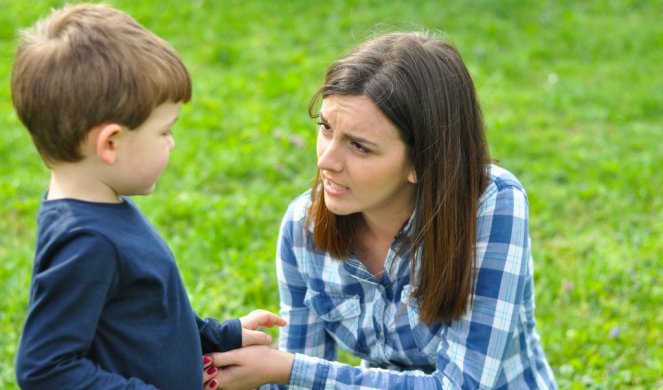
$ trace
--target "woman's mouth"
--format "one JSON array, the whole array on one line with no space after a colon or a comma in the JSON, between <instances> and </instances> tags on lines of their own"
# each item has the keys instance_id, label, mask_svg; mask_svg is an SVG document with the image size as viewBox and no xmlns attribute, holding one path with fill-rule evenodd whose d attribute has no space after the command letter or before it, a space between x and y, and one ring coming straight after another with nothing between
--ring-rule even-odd
<instances>
[{"instance_id":1,"label":"woman's mouth","mask_svg":"<svg viewBox=\"0 0 663 390\"><path fill-rule=\"evenodd\" d=\"M324 177L324 184L325 192L330 195L342 195L349 192L350 190L349 188L341 185L333 181L326 177Z\"/></svg>"}]
</instances>

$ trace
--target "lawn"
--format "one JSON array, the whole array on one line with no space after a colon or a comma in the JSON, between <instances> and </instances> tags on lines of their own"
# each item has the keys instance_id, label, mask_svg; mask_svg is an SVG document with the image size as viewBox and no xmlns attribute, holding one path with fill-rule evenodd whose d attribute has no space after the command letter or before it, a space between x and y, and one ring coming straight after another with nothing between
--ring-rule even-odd
<instances>
[{"instance_id":1,"label":"lawn","mask_svg":"<svg viewBox=\"0 0 663 390\"><path fill-rule=\"evenodd\" d=\"M289 201L308 187L315 168L315 124L306 114L308 100L322 81L326 66L360 40L378 31L425 29L436 31L458 47L475 79L486 119L492 156L521 179L528 191L536 282L538 329L561 389L663 388L663 288L660 270L663 265L663 174L663 26L660 22L663 1L608 1L344 1L108 1L133 15L138 21L172 43L188 65L194 81L194 98L184 109L174 130L177 146L155 195L135 199L174 250L193 304L200 314L222 318L238 316L256 307L277 310L278 300L273 263L278 224ZM32 23L61 1L0 1L0 221L0 389L15 389L13 362L27 306L36 213L49 176L13 111L8 87L17 29Z\"/></svg>"}]
</instances>

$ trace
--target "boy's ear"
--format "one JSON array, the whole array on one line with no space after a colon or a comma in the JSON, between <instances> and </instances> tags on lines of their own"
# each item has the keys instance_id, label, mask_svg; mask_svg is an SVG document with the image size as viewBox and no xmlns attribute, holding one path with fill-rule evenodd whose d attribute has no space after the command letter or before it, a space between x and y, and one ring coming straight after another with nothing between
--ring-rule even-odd
<instances>
[{"instance_id":1,"label":"boy's ear","mask_svg":"<svg viewBox=\"0 0 663 390\"><path fill-rule=\"evenodd\" d=\"M90 134L96 134L96 139L93 139L95 151L99 159L108 164L114 164L117 157L117 149L119 136L122 131L122 126L116 123L108 123L97 126Z\"/></svg>"}]
</instances>

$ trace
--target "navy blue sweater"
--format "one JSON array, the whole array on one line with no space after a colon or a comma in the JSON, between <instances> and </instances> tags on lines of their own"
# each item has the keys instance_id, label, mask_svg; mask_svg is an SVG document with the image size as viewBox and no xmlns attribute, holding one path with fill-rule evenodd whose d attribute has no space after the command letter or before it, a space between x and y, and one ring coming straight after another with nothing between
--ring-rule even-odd
<instances>
[{"instance_id":1,"label":"navy blue sweater","mask_svg":"<svg viewBox=\"0 0 663 390\"><path fill-rule=\"evenodd\" d=\"M106 389L200 389L202 385L202 353L234 349L241 346L241 325L238 319L221 323L212 319L202 320L193 312L171 250L130 199L118 204L94 203L68 199L43 202L39 213L36 252L30 292L29 309L17 355L16 372L18 383L23 389L65 389L91 388Z\"/></svg>"}]
</instances>

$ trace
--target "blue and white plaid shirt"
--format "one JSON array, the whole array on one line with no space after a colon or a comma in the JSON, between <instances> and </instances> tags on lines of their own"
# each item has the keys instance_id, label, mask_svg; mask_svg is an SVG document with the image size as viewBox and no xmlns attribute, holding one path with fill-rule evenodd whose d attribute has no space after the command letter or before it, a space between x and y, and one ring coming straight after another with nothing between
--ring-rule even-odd
<instances>
[{"instance_id":1,"label":"blue and white plaid shirt","mask_svg":"<svg viewBox=\"0 0 663 390\"><path fill-rule=\"evenodd\" d=\"M312 251L307 244L311 234L304 221L309 199L308 192L293 200L282 223L277 252L277 270L281 300L281 314L289 323L280 331L279 348L296 354L288 386L295 389L324 389L347 388L370 389L533 388L556 388L553 374L547 362L535 329L532 262L528 226L528 206L525 192L518 180L508 171L492 165L490 182L479 202L477 228L477 283L472 306L461 319L448 323L428 326L420 320L416 301L410 297L410 256L398 253L395 241L388 253L382 278L378 280L354 257L344 262L334 259L327 253ZM335 362L338 346L363 359L360 367ZM410 234L409 222L402 233Z\"/></svg>"}]
</instances>

